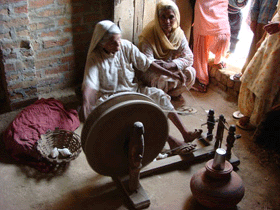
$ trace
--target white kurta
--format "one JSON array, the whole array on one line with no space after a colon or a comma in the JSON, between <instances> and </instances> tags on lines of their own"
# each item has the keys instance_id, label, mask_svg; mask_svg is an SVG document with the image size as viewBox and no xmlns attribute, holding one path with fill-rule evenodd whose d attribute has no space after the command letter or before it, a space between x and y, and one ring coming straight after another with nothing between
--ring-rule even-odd
<instances>
[{"instance_id":1,"label":"white kurta","mask_svg":"<svg viewBox=\"0 0 280 210\"><path fill-rule=\"evenodd\" d=\"M170 101L170 97L161 90L156 88L140 87L134 81L135 72L134 67L144 72L150 67L152 61L147 58L144 54L139 51L137 47L130 42L122 39L121 42L120 50L113 55L112 54L108 54L103 50L97 47L91 54L90 59L88 59L85 71L83 83L83 87L88 86L93 89L98 91L98 100L96 105L105 100L112 95L117 93L124 92L137 92L142 93L150 97L162 108L166 110L173 110L174 108Z\"/></svg>"}]
</instances>

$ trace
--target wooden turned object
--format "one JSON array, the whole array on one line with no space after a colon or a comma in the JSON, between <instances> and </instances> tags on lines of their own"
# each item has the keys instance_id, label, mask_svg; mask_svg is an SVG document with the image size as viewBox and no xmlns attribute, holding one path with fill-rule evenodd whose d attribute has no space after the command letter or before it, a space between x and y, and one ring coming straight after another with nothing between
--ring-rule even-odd
<instances>
[{"instance_id":1,"label":"wooden turned object","mask_svg":"<svg viewBox=\"0 0 280 210\"><path fill-rule=\"evenodd\" d=\"M240 202L244 195L245 189L242 180L237 173L233 171L233 166L229 162L225 160L226 156L226 151L220 148L216 150L214 158L210 160L206 163L205 167L192 176L190 183L191 190L194 197L199 203L206 207L214 209L221 208L230 208L236 206Z\"/></svg>"},{"instance_id":2,"label":"wooden turned object","mask_svg":"<svg viewBox=\"0 0 280 210\"><path fill-rule=\"evenodd\" d=\"M134 208L139 209L149 206L150 202L139 181L139 176L140 170L154 160L164 147L168 136L168 123L166 115L162 111L160 107L154 103L152 99L140 93L122 93L113 96L96 107L91 113L84 124L81 136L82 147L88 162L92 169L98 173L107 176L111 176L124 193Z\"/></svg>"}]
</instances>

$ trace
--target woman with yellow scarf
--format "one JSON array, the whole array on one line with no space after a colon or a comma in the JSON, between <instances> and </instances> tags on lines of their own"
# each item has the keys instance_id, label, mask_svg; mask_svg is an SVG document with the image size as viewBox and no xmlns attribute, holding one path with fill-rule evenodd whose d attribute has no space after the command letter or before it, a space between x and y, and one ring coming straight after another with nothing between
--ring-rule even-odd
<instances>
[{"instance_id":1,"label":"woman with yellow scarf","mask_svg":"<svg viewBox=\"0 0 280 210\"><path fill-rule=\"evenodd\" d=\"M186 81L183 82L151 71L146 72L140 76L141 79L146 85L159 88L170 95L171 97L176 98L180 97L183 92L192 87L195 81L196 73L195 69L192 67L193 63L193 54L183 31L180 27L180 16L178 7L172 0L161 0L156 7L155 18L145 27L139 37L139 48L147 57L163 67L174 72L182 72Z\"/></svg>"}]
</instances>

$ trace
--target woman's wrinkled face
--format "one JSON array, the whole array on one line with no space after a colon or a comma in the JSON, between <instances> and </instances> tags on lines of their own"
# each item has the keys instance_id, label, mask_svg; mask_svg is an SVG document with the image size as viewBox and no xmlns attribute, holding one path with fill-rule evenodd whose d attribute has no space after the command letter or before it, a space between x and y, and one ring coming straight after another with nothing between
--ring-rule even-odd
<instances>
[{"instance_id":1,"label":"woman's wrinkled face","mask_svg":"<svg viewBox=\"0 0 280 210\"><path fill-rule=\"evenodd\" d=\"M121 40L121 34L113 34L108 41L104 44L103 48L104 48L106 52L114 54L118 51L120 50Z\"/></svg>"},{"instance_id":2,"label":"woman's wrinkled face","mask_svg":"<svg viewBox=\"0 0 280 210\"><path fill-rule=\"evenodd\" d=\"M173 26L177 20L176 19L175 14L172 9L168 9L161 11L161 12L159 16L159 23L161 28L165 34L169 34L172 30Z\"/></svg>"}]
</instances>

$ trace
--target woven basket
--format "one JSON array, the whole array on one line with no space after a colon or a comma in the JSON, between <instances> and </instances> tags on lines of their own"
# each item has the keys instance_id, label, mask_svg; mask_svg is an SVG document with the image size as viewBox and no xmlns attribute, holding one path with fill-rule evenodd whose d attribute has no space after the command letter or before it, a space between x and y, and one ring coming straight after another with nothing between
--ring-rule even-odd
<instances>
[{"instance_id":1,"label":"woven basket","mask_svg":"<svg viewBox=\"0 0 280 210\"><path fill-rule=\"evenodd\" d=\"M74 159L77 158L81 151L81 143L80 136L75 133L71 131L63 130L57 128L53 131L50 130L45 133L47 134L41 135L41 140L38 140L37 149L41 155L49 161L53 163L58 163L69 162ZM65 157L61 154L59 152L59 154L56 158L52 158L50 154L51 154L51 152L55 147L59 149L63 149L66 148L72 153L70 157Z\"/></svg>"}]
</instances>

